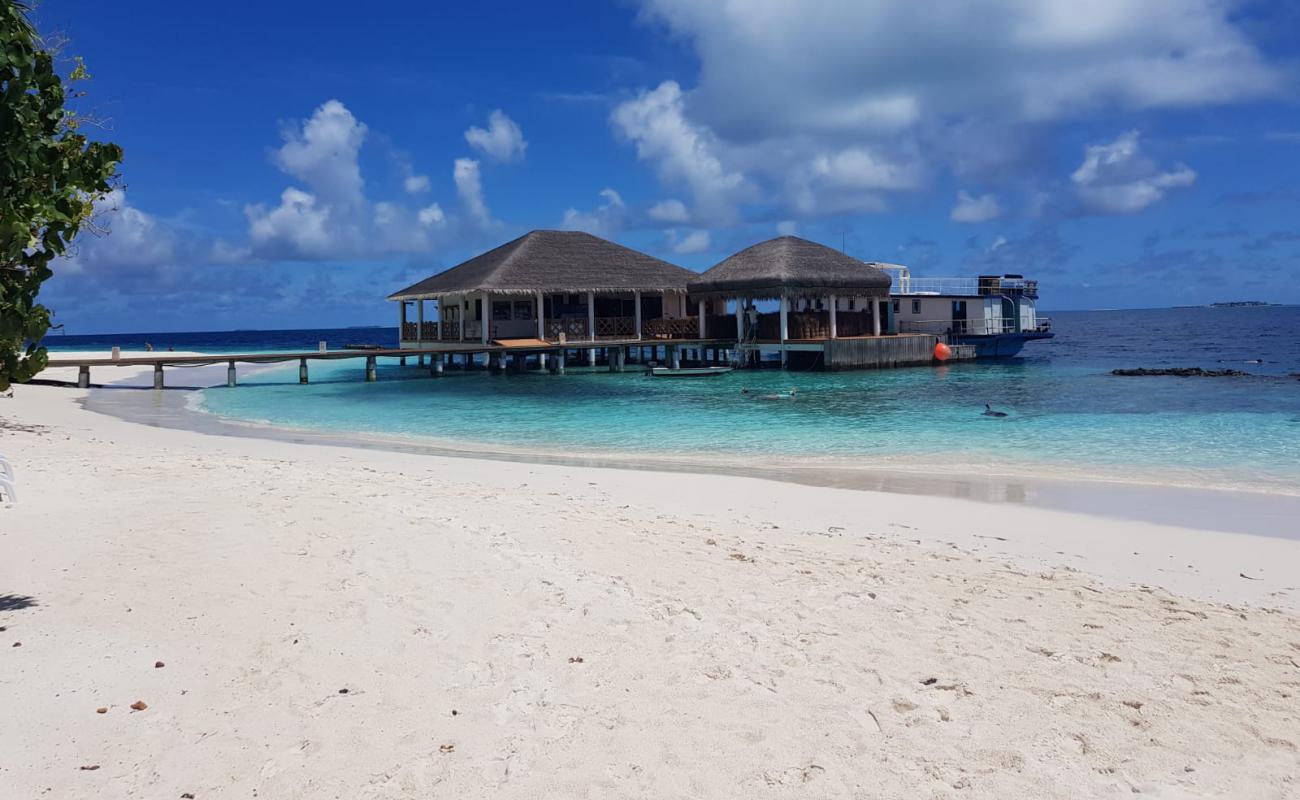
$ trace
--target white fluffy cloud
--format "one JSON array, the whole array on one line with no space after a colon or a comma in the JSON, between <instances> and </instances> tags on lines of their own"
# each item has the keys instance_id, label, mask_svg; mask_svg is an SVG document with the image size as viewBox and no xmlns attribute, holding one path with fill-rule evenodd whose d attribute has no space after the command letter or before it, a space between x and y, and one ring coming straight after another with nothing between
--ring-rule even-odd
<instances>
[{"instance_id":1,"label":"white fluffy cloud","mask_svg":"<svg viewBox=\"0 0 1300 800\"><path fill-rule=\"evenodd\" d=\"M491 217L484 198L478 161L470 158L459 158L454 161L453 178L462 205L469 217L480 225L486 226L490 222Z\"/></svg>"},{"instance_id":2,"label":"white fluffy cloud","mask_svg":"<svg viewBox=\"0 0 1300 800\"><path fill-rule=\"evenodd\" d=\"M674 199L667 199L652 206L647 213L649 218L657 222L672 223L685 223L689 218L688 210L680 200Z\"/></svg>"},{"instance_id":3,"label":"white fluffy cloud","mask_svg":"<svg viewBox=\"0 0 1300 800\"><path fill-rule=\"evenodd\" d=\"M1195 181L1196 173L1185 165L1179 164L1168 170L1162 170L1151 160L1142 155L1138 131L1127 131L1111 143L1087 146L1084 161L1072 175L1071 180L1077 195L1087 210L1099 213L1120 214L1137 212L1160 200L1170 189L1190 187Z\"/></svg>"},{"instance_id":4,"label":"white fluffy cloud","mask_svg":"<svg viewBox=\"0 0 1300 800\"><path fill-rule=\"evenodd\" d=\"M363 182L358 162L358 154L367 134L367 127L358 121L340 101L330 100L323 104L300 126L286 127L283 132L284 143L276 155L275 161L284 172L306 184L327 203L334 206L349 206L362 203L363 197Z\"/></svg>"},{"instance_id":5,"label":"white fluffy cloud","mask_svg":"<svg viewBox=\"0 0 1300 800\"><path fill-rule=\"evenodd\" d=\"M991 194L986 194L976 197L965 191L959 191L957 202L950 215L952 221L963 223L979 223L986 222L1001 216L1002 209L995 195Z\"/></svg>"},{"instance_id":6,"label":"white fluffy cloud","mask_svg":"<svg viewBox=\"0 0 1300 800\"><path fill-rule=\"evenodd\" d=\"M154 266L166 263L174 257L176 248L176 237L174 232L151 215L129 205L124 190L118 188L94 203L94 224L95 232L78 238L74 255L64 261L60 271L74 274L82 272L89 268L127 266Z\"/></svg>"},{"instance_id":7,"label":"white fluffy cloud","mask_svg":"<svg viewBox=\"0 0 1300 800\"><path fill-rule=\"evenodd\" d=\"M777 131L902 130L934 115L994 114L1034 120L1068 117L1106 102L1132 108L1183 106L1253 97L1281 89L1282 76L1264 63L1260 53L1231 19L1233 4L1216 0L1098 0L1086 4L1068 0L991 0L981 3L918 4L901 0L812 0L794 5L783 0L735 0L725 3L701 3L694 0L642 0L648 15L692 43L700 60L702 81L693 108L699 118L728 139L761 136Z\"/></svg>"},{"instance_id":8,"label":"white fluffy cloud","mask_svg":"<svg viewBox=\"0 0 1300 800\"><path fill-rule=\"evenodd\" d=\"M711 245L711 238L709 232L705 230L694 230L681 237L676 231L670 230L668 233L671 252L680 255L693 254L707 251Z\"/></svg>"},{"instance_id":9,"label":"white fluffy cloud","mask_svg":"<svg viewBox=\"0 0 1300 800\"><path fill-rule=\"evenodd\" d=\"M497 109L490 113L487 130L473 125L464 134L466 141L472 146L492 158L501 161L508 161L522 159L528 144L523 136L521 128L501 110Z\"/></svg>"},{"instance_id":10,"label":"white fluffy cloud","mask_svg":"<svg viewBox=\"0 0 1300 800\"><path fill-rule=\"evenodd\" d=\"M686 188L692 195L694 217L723 220L734 217L740 204L754 203L765 214L775 207L799 217L887 209L892 196L925 188L934 174L946 171L974 181L992 177L1010 184L1017 169L1031 170L1038 144L1053 124L1101 114L1246 101L1282 92L1286 75L1267 62L1232 16L1234 4L1220 0L1104 0L1083 4L1068 0L913 3L896 0L734 0L709 4L690 0L641 0L645 17L691 45L700 62L698 84L687 89L670 80L619 105L611 117L615 130L636 144L638 157L654 166L664 184Z\"/></svg>"},{"instance_id":11,"label":"white fluffy cloud","mask_svg":"<svg viewBox=\"0 0 1300 800\"><path fill-rule=\"evenodd\" d=\"M710 219L724 219L733 216L734 205L746 187L741 173L725 168L716 152L713 136L706 127L694 123L686 118L682 91L676 82L666 81L654 90L641 92L638 97L618 105L612 115L612 122L622 135L635 143L639 158L655 164L662 178L669 183L682 183L692 192L697 214Z\"/></svg>"},{"instance_id":12,"label":"white fluffy cloud","mask_svg":"<svg viewBox=\"0 0 1300 800\"><path fill-rule=\"evenodd\" d=\"M605 188L599 194L603 202L594 211L584 212L571 207L565 211L560 228L566 230L580 230L599 236L608 236L621 228L625 211L625 204L618 192L611 188Z\"/></svg>"},{"instance_id":13,"label":"white fluffy cloud","mask_svg":"<svg viewBox=\"0 0 1300 800\"><path fill-rule=\"evenodd\" d=\"M276 206L252 204L245 207L250 254L260 259L332 260L397 253L426 252L452 235L485 229L492 222L483 193L477 161L465 158L454 161L453 176L464 214L450 219L437 202L417 208L390 200L367 199L360 164L360 154L368 129L341 103L334 99L321 105L307 121L284 130L282 147L275 153L274 162L291 177L304 184L284 189ZM432 188L428 176L416 173L404 155L397 160L404 177L401 185L406 194L424 194Z\"/></svg>"}]
</instances>

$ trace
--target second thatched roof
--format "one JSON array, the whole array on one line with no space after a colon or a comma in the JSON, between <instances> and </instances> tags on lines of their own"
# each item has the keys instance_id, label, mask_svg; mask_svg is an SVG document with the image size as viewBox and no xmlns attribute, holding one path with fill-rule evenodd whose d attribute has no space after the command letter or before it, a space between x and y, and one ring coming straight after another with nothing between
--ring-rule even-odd
<instances>
[{"instance_id":1,"label":"second thatched roof","mask_svg":"<svg viewBox=\"0 0 1300 800\"><path fill-rule=\"evenodd\" d=\"M520 295L538 292L608 292L685 290L687 282L695 273L654 257L583 232L573 231L536 230L390 295L388 300L416 300L483 291L501 295Z\"/></svg>"},{"instance_id":2,"label":"second thatched roof","mask_svg":"<svg viewBox=\"0 0 1300 800\"><path fill-rule=\"evenodd\" d=\"M806 294L832 294L883 297L888 296L891 277L879 268L829 247L794 236L781 236L758 244L734 254L698 276L687 285L690 295L700 297L739 297L765 299Z\"/></svg>"}]
</instances>

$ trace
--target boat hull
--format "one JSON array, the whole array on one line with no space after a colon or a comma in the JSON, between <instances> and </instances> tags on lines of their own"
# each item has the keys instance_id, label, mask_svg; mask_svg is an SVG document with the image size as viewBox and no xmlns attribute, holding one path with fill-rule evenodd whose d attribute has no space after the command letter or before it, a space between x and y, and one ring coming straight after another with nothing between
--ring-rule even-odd
<instances>
[{"instance_id":1,"label":"boat hull","mask_svg":"<svg viewBox=\"0 0 1300 800\"><path fill-rule=\"evenodd\" d=\"M954 343L975 346L976 358L1008 358L1018 355L1027 341L1054 338L1054 333L1047 331L1035 332L1008 333L985 335L958 335L953 337Z\"/></svg>"}]
</instances>

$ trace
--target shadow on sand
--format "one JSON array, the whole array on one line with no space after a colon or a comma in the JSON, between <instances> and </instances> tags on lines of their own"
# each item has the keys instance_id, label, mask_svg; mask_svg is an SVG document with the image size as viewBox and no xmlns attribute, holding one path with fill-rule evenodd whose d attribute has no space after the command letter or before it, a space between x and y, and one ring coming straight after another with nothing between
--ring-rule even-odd
<instances>
[{"instance_id":1,"label":"shadow on sand","mask_svg":"<svg viewBox=\"0 0 1300 800\"><path fill-rule=\"evenodd\" d=\"M0 611L13 611L25 609L39 604L34 598L29 596L12 594L0 595Z\"/></svg>"}]
</instances>

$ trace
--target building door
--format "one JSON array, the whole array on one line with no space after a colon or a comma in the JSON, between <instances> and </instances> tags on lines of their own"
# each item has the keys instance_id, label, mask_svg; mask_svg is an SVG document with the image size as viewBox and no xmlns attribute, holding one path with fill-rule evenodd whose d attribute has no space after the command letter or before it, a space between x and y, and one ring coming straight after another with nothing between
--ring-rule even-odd
<instances>
[{"instance_id":1,"label":"building door","mask_svg":"<svg viewBox=\"0 0 1300 800\"><path fill-rule=\"evenodd\" d=\"M952 303L952 331L958 334L962 334L966 333L967 327L967 301L963 300L954 300Z\"/></svg>"}]
</instances>

